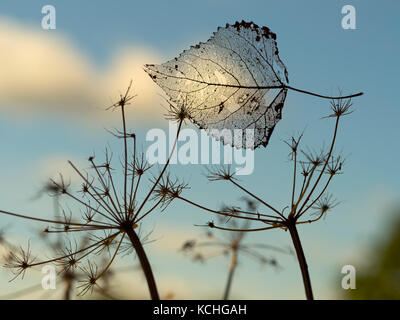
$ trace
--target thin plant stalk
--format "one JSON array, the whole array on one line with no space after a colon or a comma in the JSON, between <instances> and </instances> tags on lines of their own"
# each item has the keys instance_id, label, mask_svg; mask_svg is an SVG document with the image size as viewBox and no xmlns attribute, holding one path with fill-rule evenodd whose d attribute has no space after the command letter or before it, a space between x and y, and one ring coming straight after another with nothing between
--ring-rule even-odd
<instances>
[{"instance_id":1,"label":"thin plant stalk","mask_svg":"<svg viewBox=\"0 0 400 320\"><path fill-rule=\"evenodd\" d=\"M65 280L66 284L65 290L64 293L64 300L71 300L72 283L72 280Z\"/></svg>"},{"instance_id":2,"label":"thin plant stalk","mask_svg":"<svg viewBox=\"0 0 400 320\"><path fill-rule=\"evenodd\" d=\"M237 248L232 248L231 253L231 257L229 271L226 287L224 293L223 300L228 300L229 295L231 288L233 278L237 265Z\"/></svg>"},{"instance_id":3,"label":"thin plant stalk","mask_svg":"<svg viewBox=\"0 0 400 320\"><path fill-rule=\"evenodd\" d=\"M152 269L146 254L138 236L135 231L132 229L126 231L135 250L138 257L147 282L150 294L152 300L160 300L157 288Z\"/></svg>"},{"instance_id":4,"label":"thin plant stalk","mask_svg":"<svg viewBox=\"0 0 400 320\"><path fill-rule=\"evenodd\" d=\"M288 224L288 229L290 233L293 244L295 249L301 272L305 291L306 296L307 300L314 300L311 282L307 263L299 235L297 230L296 223L292 223L294 224Z\"/></svg>"}]
</instances>

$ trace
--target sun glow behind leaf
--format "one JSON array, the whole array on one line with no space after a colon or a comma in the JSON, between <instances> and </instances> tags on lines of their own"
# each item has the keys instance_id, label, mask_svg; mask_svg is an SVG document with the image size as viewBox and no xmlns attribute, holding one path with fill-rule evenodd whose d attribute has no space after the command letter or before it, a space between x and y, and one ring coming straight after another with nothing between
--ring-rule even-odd
<instances>
[{"instance_id":1,"label":"sun glow behind leaf","mask_svg":"<svg viewBox=\"0 0 400 320\"><path fill-rule=\"evenodd\" d=\"M146 65L146 70L154 81L164 90L173 103L188 105L191 111L190 116L193 122L219 139L217 131L231 130L232 134L221 138L224 144L229 144L238 148L257 147L261 145L267 146L269 139L276 124L281 118L281 114L287 91L288 79L287 70L279 57L275 34L266 27L260 27L255 24L242 21L225 27L220 27L207 42L193 46L181 53L178 57L159 65ZM234 129L254 129L253 144L251 147L245 139L234 141Z\"/></svg>"}]
</instances>

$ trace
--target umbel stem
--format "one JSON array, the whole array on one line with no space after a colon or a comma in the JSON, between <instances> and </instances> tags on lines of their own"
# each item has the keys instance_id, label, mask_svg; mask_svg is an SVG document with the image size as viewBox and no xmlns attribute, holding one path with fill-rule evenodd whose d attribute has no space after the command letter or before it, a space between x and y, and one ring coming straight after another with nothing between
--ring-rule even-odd
<instances>
[{"instance_id":1,"label":"umbel stem","mask_svg":"<svg viewBox=\"0 0 400 320\"><path fill-rule=\"evenodd\" d=\"M71 300L72 283L72 280L68 279L67 279L65 284L66 286L64 293L64 300Z\"/></svg>"},{"instance_id":2,"label":"umbel stem","mask_svg":"<svg viewBox=\"0 0 400 320\"><path fill-rule=\"evenodd\" d=\"M145 275L149 290L150 294L152 300L160 300L156 284L150 264L146 254L142 245L139 238L133 229L126 231L129 237L139 259L142 269Z\"/></svg>"},{"instance_id":3,"label":"umbel stem","mask_svg":"<svg viewBox=\"0 0 400 320\"><path fill-rule=\"evenodd\" d=\"M335 100L348 99L360 96L365 93L361 92L344 96L330 96L318 94L313 92L292 87L288 85L284 84L277 85L259 86L250 85L232 84L226 84L216 83L191 79L191 81L195 82L209 86L222 87L230 88L247 89L263 90L268 89L284 89L296 91L302 93L313 96L326 99Z\"/></svg>"},{"instance_id":4,"label":"umbel stem","mask_svg":"<svg viewBox=\"0 0 400 320\"><path fill-rule=\"evenodd\" d=\"M223 300L228 300L228 298L230 291L234 273L237 265L237 250L238 249L234 248L232 250L228 278L224 294Z\"/></svg>"},{"instance_id":5,"label":"umbel stem","mask_svg":"<svg viewBox=\"0 0 400 320\"><path fill-rule=\"evenodd\" d=\"M313 295L311 283L309 274L308 267L302 246L295 223L293 223L288 225L288 228L294 245L297 257L301 271L307 300L314 300Z\"/></svg>"},{"instance_id":6,"label":"umbel stem","mask_svg":"<svg viewBox=\"0 0 400 320\"><path fill-rule=\"evenodd\" d=\"M285 86L282 87L285 88L295 91L313 96L322 98L327 99L339 100L342 99L348 99L356 97L363 95L363 91L358 93L345 96L328 96L319 94L304 90L295 88L290 86L285 85Z\"/></svg>"}]
</instances>

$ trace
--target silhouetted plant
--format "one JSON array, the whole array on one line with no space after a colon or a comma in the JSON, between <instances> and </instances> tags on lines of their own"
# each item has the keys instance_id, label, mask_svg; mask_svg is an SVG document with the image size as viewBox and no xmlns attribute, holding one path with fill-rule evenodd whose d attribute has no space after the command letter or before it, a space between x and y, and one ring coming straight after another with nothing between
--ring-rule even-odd
<instances>
[{"instance_id":1,"label":"silhouetted plant","mask_svg":"<svg viewBox=\"0 0 400 320\"><path fill-rule=\"evenodd\" d=\"M63 233L68 235L84 232L88 237L88 243L83 249L72 245L64 248L63 252L54 258L44 261L38 261L32 256L30 248L26 249L21 248L20 252L13 252L5 266L13 271L16 277L24 275L27 269L49 263L55 263L62 266L65 271L79 268L86 275L85 279L79 281L80 294L90 293L97 284L98 280L106 274L113 263L118 253L125 253L134 250L138 257L146 278L150 293L152 299L159 299L157 287L149 261L143 247L143 241L146 241L146 234L142 240L139 226L148 215L158 208L164 209L171 201L177 197L186 186L178 181L171 178L166 171L175 148L182 124L188 115L184 108L171 108L168 116L178 121L178 129L170 155L159 173L150 177L151 187L145 193L144 199L140 199L138 191L143 177L147 173L151 166L145 161L143 155L136 154L136 134L128 131L126 125L125 109L134 96L130 95L131 83L124 94L120 96L120 100L107 109L120 110L122 118L122 130L114 130L113 135L123 141L123 156L121 161L123 181L122 186L117 185L115 170L112 164L112 153L107 150L103 162L96 162L94 155L88 158L92 174L85 170L78 168L73 162L67 161L83 182L78 192L72 191L69 183L60 175L59 181L51 180L52 186L50 190L57 197L62 196L71 200L82 208L79 222L74 219L74 214L69 210L62 210L62 215L60 219L45 219L23 215L8 211L0 210L0 213L17 217L50 224L44 231L46 234ZM108 251L112 252L109 260L101 269L89 258L102 251Z\"/></svg>"},{"instance_id":2,"label":"silhouetted plant","mask_svg":"<svg viewBox=\"0 0 400 320\"><path fill-rule=\"evenodd\" d=\"M218 29L208 41L197 44L184 51L177 57L160 65L146 64L146 70L150 76L164 91L172 103L189 106L189 119L201 129L205 129L224 143L239 148L256 148L260 146L266 147L275 126L282 116L282 110L288 90L292 90L313 96L332 100L333 115L328 116L336 119L330 150L318 153L303 151L298 155L298 148L301 137L293 138L288 142L294 166L293 188L288 213L285 217L283 210L278 210L237 182L233 171L227 168L210 171L208 177L211 181L226 180L268 208L273 214L263 214L240 211L234 214L221 210L212 210L180 196L178 197L190 204L216 214L262 222L268 226L263 228L244 230L219 226L209 223L210 227L223 230L247 232L280 228L290 231L301 269L307 298L314 299L306 261L297 230L296 225L316 221L336 205L335 201L325 193L331 179L341 171L343 160L340 156L336 157L332 154L341 117L350 113L351 98L362 95L361 93L331 97L295 88L289 85L287 69L279 57L275 34L266 27L260 27L254 23L242 21ZM227 135L220 133L227 130L233 132L238 129L243 130L252 129L253 133L248 136L242 133L242 139L236 139L234 134ZM298 165L302 168L303 184L296 199L295 196ZM300 219L311 209L317 213L317 218L304 221ZM325 174L329 177L316 198L312 199ZM299 156L303 156L304 160L299 160Z\"/></svg>"},{"instance_id":3,"label":"silhouetted plant","mask_svg":"<svg viewBox=\"0 0 400 320\"><path fill-rule=\"evenodd\" d=\"M211 230L206 233L207 240L189 240L184 243L181 249L183 252L190 255L194 261L204 262L209 259L222 255L230 257L230 261L227 280L223 296L224 301L228 299L230 293L234 275L241 256L246 256L253 259L261 265L268 265L275 268L280 266L275 258L268 258L260 249L268 250L286 254L290 254L291 252L282 248L271 245L246 241L246 232L237 231L235 232L218 232L216 236ZM251 223L249 220L239 221L230 217L218 216L219 224L223 223L233 228L238 228L244 230L249 229ZM257 207L257 203L250 199L246 199L248 212L255 212ZM236 211L241 209L238 207L230 207L224 206L222 211L226 212L231 211L234 215Z\"/></svg>"},{"instance_id":4,"label":"silhouetted plant","mask_svg":"<svg viewBox=\"0 0 400 320\"><path fill-rule=\"evenodd\" d=\"M61 291L61 298L65 300L73 299L75 289L79 290L82 283L86 283L87 274L83 271L81 267L76 267L79 262L77 256L74 252L81 250L87 243L84 238L78 246L77 242L71 243L70 238L62 239L57 239L53 241L48 237L43 237L44 242L43 251L54 256L60 255L66 255L73 254L66 259L55 262L56 271L59 276L56 281L56 290L47 290L45 291L53 296ZM101 278L101 285L92 288L95 292L108 299L115 299L112 293L111 278L120 273L129 271L138 270L138 267L130 266L118 267L109 268L105 274ZM25 295L34 293L43 290L42 283L40 283L0 296L0 300L11 299L19 299ZM102 252L97 252L96 260L103 264L107 264L107 255L101 255ZM21 249L21 254L25 254L26 250ZM10 251L9 256L14 252L19 252L12 248L15 251ZM94 260L92 256L91 260ZM10 256L7 260L11 258Z\"/></svg>"},{"instance_id":5,"label":"silhouetted plant","mask_svg":"<svg viewBox=\"0 0 400 320\"><path fill-rule=\"evenodd\" d=\"M317 152L299 149L302 136L292 138L286 142L290 148L290 159L293 163L293 178L290 199L290 204L282 209L278 209L269 202L257 195L239 182L230 167L217 167L209 170L207 176L210 181L227 181L266 208L269 214L258 212L251 212L238 209L233 211L231 209L215 210L179 195L177 198L193 206L212 213L232 219L243 219L247 221L260 223L266 225L259 228L233 228L229 226L217 225L210 221L207 225L211 228L228 231L251 232L275 229L289 230L300 267L307 298L313 300L313 293L306 259L297 229L297 225L315 222L319 220L338 204L327 191L328 186L336 175L341 174L344 161L343 157L333 155L334 148L339 128L340 119L344 116L350 114L352 104L350 99L346 100L340 99L331 103L332 114L326 117L335 119L334 130L332 140L328 149ZM311 214L308 219L304 219L306 214ZM299 175L302 177L299 182Z\"/></svg>"},{"instance_id":6,"label":"silhouetted plant","mask_svg":"<svg viewBox=\"0 0 400 320\"><path fill-rule=\"evenodd\" d=\"M57 233L74 234L80 232L90 235L87 246L80 248L71 245L60 256L44 261L38 261L32 254L30 248L13 251L5 265L14 272L15 277L24 276L27 269L49 263L55 263L67 269L80 268L87 277L79 285L82 294L93 291L99 279L106 275L118 254L135 250L145 275L152 300L160 298L149 261L143 247L144 240L138 231L143 219L156 209L163 210L175 199L179 199L193 206L233 221L235 225L221 226L209 221L208 226L219 230L236 231L235 236L241 239L246 232L276 229L289 230L295 248L303 279L307 298L314 299L306 260L296 225L318 221L337 204L326 191L333 177L342 172L343 157L332 155L341 117L351 112L351 98L362 94L334 97L329 97L289 86L287 69L279 57L275 34L265 27L242 21L219 29L207 42L198 44L185 51L178 57L158 66L146 64L146 70L154 81L165 91L169 98L169 112L167 119L178 122L178 129L170 155L159 173L151 177L151 186L140 201L138 191L142 178L151 168L141 155L136 155L136 134L127 131L125 109L133 98L130 94L131 84L118 102L108 108L122 111L122 129L111 133L123 141L122 173L123 183L118 185L112 161L112 153L107 150L104 162L97 162L93 155L88 158L91 168L91 174L68 161L82 181L82 186L78 193L73 192L69 183L60 175L59 181L53 180L50 188L56 196L66 197L82 207L81 220L77 222L72 211L63 209L61 219L44 219L1 210L0 213L50 224L45 230L46 234ZM254 129L253 135L236 140L233 135L222 136L222 142L240 148L266 147L275 126L282 116L282 112L288 89L318 97L331 99L333 114L327 117L336 119L332 141L329 149L316 153L309 150L298 150L302 136L293 138L287 142L291 150L291 159L293 163L293 184L290 204L280 211L240 184L230 167L211 169L208 174L209 181L228 181L268 209L268 214L233 208L213 210L180 195L187 185L171 177L166 171L175 148L183 122L187 119L221 139L219 130ZM101 270L90 258L97 253L111 252L110 259ZM263 224L260 228L250 228L250 222ZM312 211L317 217L303 218ZM243 225L236 223L237 219L245 220ZM300 182L297 178L299 174L303 176Z\"/></svg>"},{"instance_id":7,"label":"silhouetted plant","mask_svg":"<svg viewBox=\"0 0 400 320\"><path fill-rule=\"evenodd\" d=\"M42 250L48 255L54 256L61 255L63 256L71 254L67 260L55 261L57 272L60 276L55 283L57 289L61 286L62 290L62 299L69 300L72 298L74 287L85 278L85 274L78 268L74 267L73 261L76 260L76 255L73 253L82 249L88 244L88 239L84 237L79 240L79 245L76 239L72 240L68 237L65 237L63 233L58 233L58 238L50 237L46 228L45 231L40 230L39 237L42 241L44 245ZM60 221L60 210L62 210L59 201L60 193L60 189L50 181L45 183L43 187L32 200L40 198L44 194L50 195L54 199L53 203L54 217L55 221ZM0 299L4 299L19 298L27 294L36 292L43 289L41 281L41 283L1 296ZM18 255L18 250L22 256L25 254L22 248L18 249L8 243L6 243L6 249L10 252L6 258L6 266L11 265L20 258ZM104 293L108 292L109 282L107 280L112 273L109 268L107 272L102 278L103 284L99 288L99 292ZM60 290L50 290L48 292L53 295ZM65 216L65 211L62 215ZM17 271L16 276L19 276ZM101 251L97 253L100 255Z\"/></svg>"}]
</instances>

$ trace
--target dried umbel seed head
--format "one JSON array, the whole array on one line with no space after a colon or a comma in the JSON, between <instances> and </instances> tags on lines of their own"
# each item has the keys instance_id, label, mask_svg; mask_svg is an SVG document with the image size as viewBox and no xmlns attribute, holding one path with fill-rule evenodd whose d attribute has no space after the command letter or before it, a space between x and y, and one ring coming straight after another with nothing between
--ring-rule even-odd
<instances>
[{"instance_id":1,"label":"dried umbel seed head","mask_svg":"<svg viewBox=\"0 0 400 320\"><path fill-rule=\"evenodd\" d=\"M347 99L343 99L333 100L331 102L331 109L333 113L327 117L339 117L350 114L354 111L351 111L350 109L353 104L351 98Z\"/></svg>"},{"instance_id":2,"label":"dried umbel seed head","mask_svg":"<svg viewBox=\"0 0 400 320\"><path fill-rule=\"evenodd\" d=\"M96 213L96 211L91 208L85 207L84 210L83 215L83 219L88 223L94 222L93 221L93 219Z\"/></svg>"},{"instance_id":3,"label":"dried umbel seed head","mask_svg":"<svg viewBox=\"0 0 400 320\"><path fill-rule=\"evenodd\" d=\"M324 194L323 196L318 199L318 200L312 208L313 209L315 210L314 214L324 216L329 211L335 207L339 204L336 199L335 200L331 194Z\"/></svg>"},{"instance_id":4,"label":"dried umbel seed head","mask_svg":"<svg viewBox=\"0 0 400 320\"><path fill-rule=\"evenodd\" d=\"M125 93L126 94L120 94L120 98L119 101L106 108L106 110L113 110L113 111L120 108L123 109L129 104L132 99L136 97L136 95L130 95L130 92L132 88L132 81L131 81Z\"/></svg>"},{"instance_id":5,"label":"dried umbel seed head","mask_svg":"<svg viewBox=\"0 0 400 320\"><path fill-rule=\"evenodd\" d=\"M344 157L338 156L336 157L332 156L330 160L328 162L326 167L325 172L330 175L333 176L337 174L341 174L342 173L342 169L345 161L343 158Z\"/></svg>"},{"instance_id":6,"label":"dried umbel seed head","mask_svg":"<svg viewBox=\"0 0 400 320\"><path fill-rule=\"evenodd\" d=\"M189 240L185 242L182 246L181 250L184 251L188 251L192 250L195 246L196 245L196 241L194 240Z\"/></svg>"},{"instance_id":7,"label":"dried umbel seed head","mask_svg":"<svg viewBox=\"0 0 400 320\"><path fill-rule=\"evenodd\" d=\"M71 241L70 239L66 239L65 242L55 244L49 244L56 250L58 254L61 258L55 261L55 264L61 268L61 273L67 273L71 271L71 269L77 269L79 260L78 255L78 245L77 241Z\"/></svg>"},{"instance_id":8,"label":"dried umbel seed head","mask_svg":"<svg viewBox=\"0 0 400 320\"><path fill-rule=\"evenodd\" d=\"M6 258L6 262L4 266L5 268L9 268L14 273L15 277L10 280L11 282L19 276L24 277L25 273L28 268L32 267L35 259L32 255L29 243L27 249L25 250L21 247L16 251L10 251Z\"/></svg>"},{"instance_id":9,"label":"dried umbel seed head","mask_svg":"<svg viewBox=\"0 0 400 320\"><path fill-rule=\"evenodd\" d=\"M89 191L89 187L87 183L83 183L82 186L82 192L83 194L87 194Z\"/></svg>"},{"instance_id":10,"label":"dried umbel seed head","mask_svg":"<svg viewBox=\"0 0 400 320\"><path fill-rule=\"evenodd\" d=\"M98 266L88 261L88 262L87 266L81 268L81 270L84 274L85 275L85 279L78 282L81 283L78 287L79 291L78 295L83 295L87 293L88 292L92 293L98 279Z\"/></svg>"},{"instance_id":11,"label":"dried umbel seed head","mask_svg":"<svg viewBox=\"0 0 400 320\"><path fill-rule=\"evenodd\" d=\"M51 196L56 196L62 193L62 191L60 187L56 185L50 180L44 185L41 191L41 193L44 192L48 193Z\"/></svg>"},{"instance_id":12,"label":"dried umbel seed head","mask_svg":"<svg viewBox=\"0 0 400 320\"><path fill-rule=\"evenodd\" d=\"M308 162L301 161L300 163L301 167L301 172L302 176L306 178L311 173L313 166Z\"/></svg>"},{"instance_id":13,"label":"dried umbel seed head","mask_svg":"<svg viewBox=\"0 0 400 320\"><path fill-rule=\"evenodd\" d=\"M192 114L194 110L190 105L189 106L187 101L181 102L175 105L169 101L167 101L168 105L169 105L168 110L165 116L166 119L171 121L182 122L186 122L186 120L192 120Z\"/></svg>"},{"instance_id":14,"label":"dried umbel seed head","mask_svg":"<svg viewBox=\"0 0 400 320\"><path fill-rule=\"evenodd\" d=\"M235 172L232 171L231 166L227 165L229 166L220 166L211 168L207 168L207 172L206 176L209 181L228 180L235 180Z\"/></svg>"},{"instance_id":15,"label":"dried umbel seed head","mask_svg":"<svg viewBox=\"0 0 400 320\"><path fill-rule=\"evenodd\" d=\"M52 179L50 179L49 186L47 187L50 191L50 184L52 185L51 188L51 194L55 196L58 195L64 195L68 193L70 188L71 182L65 182L64 178L62 174L59 174L59 181L56 181Z\"/></svg>"},{"instance_id":16,"label":"dried umbel seed head","mask_svg":"<svg viewBox=\"0 0 400 320\"><path fill-rule=\"evenodd\" d=\"M95 243L96 243L100 242L95 252L98 254L105 252L109 254L110 253L113 246L114 246L117 235L115 234L111 231L103 231L101 235L95 234L90 235L90 240Z\"/></svg>"},{"instance_id":17,"label":"dried umbel seed head","mask_svg":"<svg viewBox=\"0 0 400 320\"><path fill-rule=\"evenodd\" d=\"M146 172L147 171L152 168L152 165L149 164L145 158L144 154L142 153L140 157L135 159L136 160L132 163L128 163L128 171L131 176L134 175L139 177L145 174Z\"/></svg>"},{"instance_id":18,"label":"dried umbel seed head","mask_svg":"<svg viewBox=\"0 0 400 320\"><path fill-rule=\"evenodd\" d=\"M71 255L57 261L56 260L56 265L57 265L61 268L61 272L64 273L68 273L71 269L75 269L78 267L78 263L79 261L75 254L71 254Z\"/></svg>"},{"instance_id":19,"label":"dried umbel seed head","mask_svg":"<svg viewBox=\"0 0 400 320\"><path fill-rule=\"evenodd\" d=\"M323 149L322 149L318 152L309 149L306 151L302 150L303 155L306 157L307 162L311 164L314 168L318 167L324 164L324 163L327 159L327 155Z\"/></svg>"},{"instance_id":20,"label":"dried umbel seed head","mask_svg":"<svg viewBox=\"0 0 400 320\"><path fill-rule=\"evenodd\" d=\"M162 204L163 210L175 199L178 198L183 191L184 190L189 188L188 184L181 182L176 178L172 178L170 174L165 174L159 182L157 187L154 191L152 200L157 200Z\"/></svg>"},{"instance_id":21,"label":"dried umbel seed head","mask_svg":"<svg viewBox=\"0 0 400 320\"><path fill-rule=\"evenodd\" d=\"M297 137L291 137L288 141L284 141L289 147L291 150L289 156L291 160L294 160L295 155L297 155L299 145L301 140L303 136L303 133L296 138Z\"/></svg>"}]
</instances>

